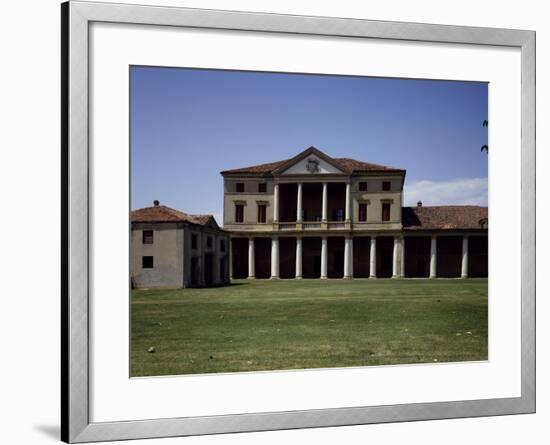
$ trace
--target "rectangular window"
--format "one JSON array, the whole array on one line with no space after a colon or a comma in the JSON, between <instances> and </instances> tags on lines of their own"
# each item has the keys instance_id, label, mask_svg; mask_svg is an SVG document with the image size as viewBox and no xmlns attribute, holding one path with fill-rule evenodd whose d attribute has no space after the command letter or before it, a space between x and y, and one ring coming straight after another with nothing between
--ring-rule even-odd
<instances>
[{"instance_id":1,"label":"rectangular window","mask_svg":"<svg viewBox=\"0 0 550 445\"><path fill-rule=\"evenodd\" d=\"M236 183L236 192L240 193L244 192L244 183Z\"/></svg>"},{"instance_id":2,"label":"rectangular window","mask_svg":"<svg viewBox=\"0 0 550 445\"><path fill-rule=\"evenodd\" d=\"M367 182L359 182L359 191L367 191L368 187Z\"/></svg>"},{"instance_id":3,"label":"rectangular window","mask_svg":"<svg viewBox=\"0 0 550 445\"><path fill-rule=\"evenodd\" d=\"M154 235L153 234L153 230L143 230L142 233L142 244L153 244Z\"/></svg>"},{"instance_id":4,"label":"rectangular window","mask_svg":"<svg viewBox=\"0 0 550 445\"><path fill-rule=\"evenodd\" d=\"M391 207L391 203L382 203L382 221L386 221L384 222L390 221L390 215Z\"/></svg>"},{"instance_id":5,"label":"rectangular window","mask_svg":"<svg viewBox=\"0 0 550 445\"><path fill-rule=\"evenodd\" d=\"M258 186L258 192L262 193L266 193L267 191L267 184L265 183L259 183Z\"/></svg>"},{"instance_id":6,"label":"rectangular window","mask_svg":"<svg viewBox=\"0 0 550 445\"><path fill-rule=\"evenodd\" d=\"M236 204L235 207L235 222L238 223L243 223L244 221L244 206L241 204Z\"/></svg>"},{"instance_id":7,"label":"rectangular window","mask_svg":"<svg viewBox=\"0 0 550 445\"><path fill-rule=\"evenodd\" d=\"M366 222L367 220L367 204L365 203L360 203L359 206L359 212L358 217L360 222Z\"/></svg>"},{"instance_id":8,"label":"rectangular window","mask_svg":"<svg viewBox=\"0 0 550 445\"><path fill-rule=\"evenodd\" d=\"M213 242L212 238L213 237L209 236L207 238L207 248L212 248Z\"/></svg>"},{"instance_id":9,"label":"rectangular window","mask_svg":"<svg viewBox=\"0 0 550 445\"><path fill-rule=\"evenodd\" d=\"M226 246L225 239L221 239L220 242L220 250L223 254L226 250Z\"/></svg>"},{"instance_id":10,"label":"rectangular window","mask_svg":"<svg viewBox=\"0 0 550 445\"><path fill-rule=\"evenodd\" d=\"M382 184L382 190L385 191L390 191L391 189L391 182L389 181L383 181Z\"/></svg>"},{"instance_id":11,"label":"rectangular window","mask_svg":"<svg viewBox=\"0 0 550 445\"><path fill-rule=\"evenodd\" d=\"M265 223L266 221L266 205L264 204L258 204L258 213L257 217L258 223Z\"/></svg>"},{"instance_id":12,"label":"rectangular window","mask_svg":"<svg viewBox=\"0 0 550 445\"><path fill-rule=\"evenodd\" d=\"M154 266L153 256L143 256L142 259L142 268L145 269L152 269Z\"/></svg>"},{"instance_id":13,"label":"rectangular window","mask_svg":"<svg viewBox=\"0 0 550 445\"><path fill-rule=\"evenodd\" d=\"M191 245L192 249L197 249L198 247L198 239L197 234L192 234L191 237Z\"/></svg>"}]
</instances>

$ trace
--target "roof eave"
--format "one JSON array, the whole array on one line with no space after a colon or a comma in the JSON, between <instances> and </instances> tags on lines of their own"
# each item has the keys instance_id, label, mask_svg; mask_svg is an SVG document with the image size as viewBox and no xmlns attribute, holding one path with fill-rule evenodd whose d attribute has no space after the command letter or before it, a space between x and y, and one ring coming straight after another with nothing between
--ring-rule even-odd
<instances>
[{"instance_id":1,"label":"roof eave","mask_svg":"<svg viewBox=\"0 0 550 445\"><path fill-rule=\"evenodd\" d=\"M274 176L270 173L262 172L241 172L227 171L223 171L219 173L224 177L269 177Z\"/></svg>"}]
</instances>

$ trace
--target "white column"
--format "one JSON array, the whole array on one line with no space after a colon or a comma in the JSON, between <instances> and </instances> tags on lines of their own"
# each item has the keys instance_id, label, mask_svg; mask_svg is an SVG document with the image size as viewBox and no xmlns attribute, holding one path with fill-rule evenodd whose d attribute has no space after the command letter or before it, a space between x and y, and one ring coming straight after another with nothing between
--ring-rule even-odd
<instances>
[{"instance_id":1,"label":"white column","mask_svg":"<svg viewBox=\"0 0 550 445\"><path fill-rule=\"evenodd\" d=\"M350 277L353 278L354 276L354 246L353 237L350 236Z\"/></svg>"},{"instance_id":2,"label":"white column","mask_svg":"<svg viewBox=\"0 0 550 445\"><path fill-rule=\"evenodd\" d=\"M376 278L376 238L375 236L371 236L370 241L370 263L369 278Z\"/></svg>"},{"instance_id":3,"label":"white column","mask_svg":"<svg viewBox=\"0 0 550 445\"><path fill-rule=\"evenodd\" d=\"M432 236L431 240L430 259L430 270L429 277L432 278L436 278L437 274L437 240L436 236Z\"/></svg>"},{"instance_id":4,"label":"white column","mask_svg":"<svg viewBox=\"0 0 550 445\"><path fill-rule=\"evenodd\" d=\"M273 215L273 222L278 222L279 218L279 184L275 182L274 187L274 192Z\"/></svg>"},{"instance_id":5,"label":"white column","mask_svg":"<svg viewBox=\"0 0 550 445\"><path fill-rule=\"evenodd\" d=\"M349 183L346 183L346 193L345 214L345 220L350 222L351 218L351 183L347 182Z\"/></svg>"},{"instance_id":6,"label":"white column","mask_svg":"<svg viewBox=\"0 0 550 445\"><path fill-rule=\"evenodd\" d=\"M295 278L300 279L302 278L302 238L297 236L296 241L296 261Z\"/></svg>"},{"instance_id":7,"label":"white column","mask_svg":"<svg viewBox=\"0 0 550 445\"><path fill-rule=\"evenodd\" d=\"M400 273L399 275L403 278L405 278L405 238L403 235L401 238L401 262Z\"/></svg>"},{"instance_id":8,"label":"white column","mask_svg":"<svg viewBox=\"0 0 550 445\"><path fill-rule=\"evenodd\" d=\"M398 277L398 273L397 269L398 265L398 258L399 240L397 236L393 236L393 250L392 271L392 278L396 279Z\"/></svg>"},{"instance_id":9,"label":"white column","mask_svg":"<svg viewBox=\"0 0 550 445\"><path fill-rule=\"evenodd\" d=\"M320 278L322 279L326 279L327 277L327 239L326 237L322 237L321 246L321 274Z\"/></svg>"},{"instance_id":10,"label":"white column","mask_svg":"<svg viewBox=\"0 0 550 445\"><path fill-rule=\"evenodd\" d=\"M248 253L248 278L251 279L255 278L255 249L254 238L250 237L252 238L249 238Z\"/></svg>"},{"instance_id":11,"label":"white column","mask_svg":"<svg viewBox=\"0 0 550 445\"><path fill-rule=\"evenodd\" d=\"M297 186L298 186L297 195L297 214L296 221L298 222L302 222L302 212L303 214L302 207L302 183L298 183Z\"/></svg>"},{"instance_id":12,"label":"white column","mask_svg":"<svg viewBox=\"0 0 550 445\"><path fill-rule=\"evenodd\" d=\"M463 236L462 247L462 255L461 274L461 278L468 278L468 252L469 240L468 236Z\"/></svg>"},{"instance_id":13,"label":"white column","mask_svg":"<svg viewBox=\"0 0 550 445\"><path fill-rule=\"evenodd\" d=\"M278 279L279 277L279 241L277 237L273 237L272 239L271 258L271 279Z\"/></svg>"},{"instance_id":14,"label":"white column","mask_svg":"<svg viewBox=\"0 0 550 445\"><path fill-rule=\"evenodd\" d=\"M327 210L328 202L328 185L327 183L323 183L322 198L322 221L327 221L327 217L328 209Z\"/></svg>"},{"instance_id":15,"label":"white column","mask_svg":"<svg viewBox=\"0 0 550 445\"><path fill-rule=\"evenodd\" d=\"M353 240L350 236L345 238L344 261L344 278L353 278Z\"/></svg>"}]
</instances>

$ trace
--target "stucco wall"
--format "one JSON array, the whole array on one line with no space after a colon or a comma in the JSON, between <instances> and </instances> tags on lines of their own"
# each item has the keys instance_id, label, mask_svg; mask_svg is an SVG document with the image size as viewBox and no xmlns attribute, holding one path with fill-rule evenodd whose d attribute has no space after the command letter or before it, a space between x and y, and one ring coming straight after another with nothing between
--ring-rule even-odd
<instances>
[{"instance_id":1,"label":"stucco wall","mask_svg":"<svg viewBox=\"0 0 550 445\"><path fill-rule=\"evenodd\" d=\"M164 224L135 224L131 232L131 274L135 287L142 288L167 287L190 287L192 283L192 257L198 258L199 275L196 286L204 286L205 254L212 255L213 265L212 271L213 285L226 284L229 280L229 236L224 232L214 228L162 223ZM154 230L154 236L153 244L143 244L142 239L143 230ZM142 264L142 256L154 256L154 267L150 269L143 269ZM220 260L226 256L227 265L225 271L220 270ZM192 234L197 235L197 249L192 248ZM225 240L225 252L221 252L221 239ZM208 247L208 237L212 237L212 246Z\"/></svg>"},{"instance_id":2,"label":"stucco wall","mask_svg":"<svg viewBox=\"0 0 550 445\"><path fill-rule=\"evenodd\" d=\"M259 202L266 205L266 219L267 225L273 221L273 180L260 178L255 178L235 179L231 178L224 181L224 228L235 224L235 202L244 204L244 223L235 225L239 228L250 228L252 231L257 225L261 229L266 226L257 223L257 206ZM266 183L267 187L267 191L263 193L258 192L258 183ZM237 193L235 183L244 183L244 192Z\"/></svg>"},{"instance_id":3,"label":"stucco wall","mask_svg":"<svg viewBox=\"0 0 550 445\"><path fill-rule=\"evenodd\" d=\"M402 177L398 175L380 176L352 177L351 184L352 213L351 217L355 227L360 230L396 230L401 228L402 190ZM231 230L241 230L258 231L265 230L273 220L273 180L261 178L226 178L224 182L224 227ZM266 204L266 224L257 224L257 207L259 202ZM366 223L358 222L358 210L360 202L366 202L368 206ZM382 222L382 204L385 200L391 202L390 222ZM235 223L235 203L244 204L244 223ZM267 183L267 193L258 193L258 185L261 181ZM367 192L359 192L359 182L368 182L368 188ZM391 191L382 191L382 184L385 180L391 183ZM239 182L244 183L244 192L236 192L236 186ZM322 177L315 177L316 182L321 182ZM297 177L296 182L304 182ZM284 205L284 202L280 201L280 206Z\"/></svg>"},{"instance_id":4,"label":"stucco wall","mask_svg":"<svg viewBox=\"0 0 550 445\"><path fill-rule=\"evenodd\" d=\"M174 224L140 224L135 226L131 232L131 245L130 249L131 267L131 276L136 287L183 287L183 252L184 244L183 229ZM154 236L153 244L142 244L142 230L153 230ZM142 264L142 256L153 256L154 265L153 269L143 269Z\"/></svg>"},{"instance_id":5,"label":"stucco wall","mask_svg":"<svg viewBox=\"0 0 550 445\"><path fill-rule=\"evenodd\" d=\"M399 176L395 177L366 177L354 177L352 180L351 192L352 190L352 220L355 228L363 228L367 229L371 227L376 229L385 228L394 230L401 227L401 214L402 178ZM382 222L382 202L390 202L390 222ZM367 203L367 219L366 223L359 222L359 203ZM382 191L382 182L389 181L391 185L390 191ZM367 182L367 191L359 191L359 182Z\"/></svg>"}]
</instances>

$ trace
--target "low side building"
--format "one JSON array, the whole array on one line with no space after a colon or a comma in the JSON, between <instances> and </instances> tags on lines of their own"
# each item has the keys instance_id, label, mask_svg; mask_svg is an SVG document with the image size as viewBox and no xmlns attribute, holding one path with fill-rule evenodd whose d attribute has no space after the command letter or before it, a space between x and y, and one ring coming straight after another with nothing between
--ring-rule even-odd
<instances>
[{"instance_id":1,"label":"low side building","mask_svg":"<svg viewBox=\"0 0 550 445\"><path fill-rule=\"evenodd\" d=\"M131 239L130 254L132 287L140 288L165 287L169 288L186 287L199 287L229 284L229 235L219 227L213 215L191 215L162 205L156 200L153 206L131 211Z\"/></svg>"}]
</instances>

